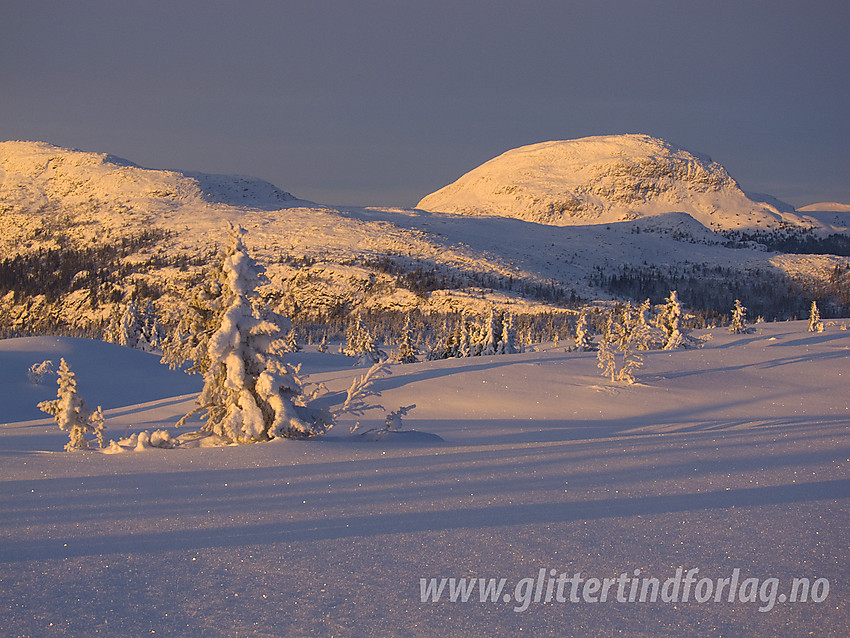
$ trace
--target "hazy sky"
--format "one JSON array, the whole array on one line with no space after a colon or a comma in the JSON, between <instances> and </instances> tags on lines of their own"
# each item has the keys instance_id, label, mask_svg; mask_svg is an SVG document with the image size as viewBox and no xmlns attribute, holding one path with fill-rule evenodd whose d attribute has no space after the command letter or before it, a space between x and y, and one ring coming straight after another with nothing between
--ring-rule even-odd
<instances>
[{"instance_id":1,"label":"hazy sky","mask_svg":"<svg viewBox=\"0 0 850 638\"><path fill-rule=\"evenodd\" d=\"M413 205L422 197L505 150L534 142L615 133L647 133L710 156L725 166L745 190L772 194L797 206L818 201L850 201L850 1L646 0L419 0L179 1L0 0L0 139L44 140L62 146L113 153L147 167L244 174L264 178L304 199L330 204Z\"/></svg>"}]
</instances>

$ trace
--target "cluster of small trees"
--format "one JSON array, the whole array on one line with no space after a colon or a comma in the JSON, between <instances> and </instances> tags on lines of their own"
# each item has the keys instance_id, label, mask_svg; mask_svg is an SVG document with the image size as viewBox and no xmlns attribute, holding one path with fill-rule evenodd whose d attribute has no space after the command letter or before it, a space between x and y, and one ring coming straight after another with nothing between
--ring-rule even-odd
<instances>
[{"instance_id":1,"label":"cluster of small trees","mask_svg":"<svg viewBox=\"0 0 850 638\"><path fill-rule=\"evenodd\" d=\"M700 347L704 342L691 336L683 327L682 322L686 315L674 289L653 316L649 299L636 308L629 302L609 311L605 328L597 345L592 338L586 311L582 312L578 321L575 336L575 348L580 351L597 350L598 366L604 375L614 382L635 383L634 372L644 364L639 352L654 349L670 350L679 348ZM747 321L747 308L736 298L731 313L729 332L735 334L748 334L754 331ZM824 328L816 302L811 303L808 331L822 332Z\"/></svg>"},{"instance_id":2,"label":"cluster of small trees","mask_svg":"<svg viewBox=\"0 0 850 638\"><path fill-rule=\"evenodd\" d=\"M342 351L347 356L355 358L355 365L373 365L387 359L387 354L378 348L372 335L370 330L364 325L362 314L358 312L353 317L346 333L346 341Z\"/></svg>"},{"instance_id":3,"label":"cluster of small trees","mask_svg":"<svg viewBox=\"0 0 850 638\"><path fill-rule=\"evenodd\" d=\"M513 321L510 314L491 309L485 322L469 318L462 319L457 326L444 337L443 341L431 350L428 354L429 360L503 354L511 354L517 352L516 338L513 326Z\"/></svg>"},{"instance_id":4,"label":"cluster of small trees","mask_svg":"<svg viewBox=\"0 0 850 638\"><path fill-rule=\"evenodd\" d=\"M703 342L689 334L683 323L688 316L679 300L677 291L673 290L659 307L653 308L648 298L639 307L627 302L610 309L607 315L605 325L598 342L594 342L586 311L582 311L577 324L575 336L575 348L580 351L597 350L599 370L613 382L635 383L634 372L644 364L639 351L656 350L668 350L701 346ZM732 317L732 331L743 332L750 330L746 327L746 309L737 299Z\"/></svg>"},{"instance_id":5,"label":"cluster of small trees","mask_svg":"<svg viewBox=\"0 0 850 638\"><path fill-rule=\"evenodd\" d=\"M105 341L148 352L152 352L161 350L165 330L159 322L159 318L151 301L147 300L144 309L141 310L135 301L131 300L123 307L123 310L115 314L103 337Z\"/></svg>"},{"instance_id":6,"label":"cluster of small trees","mask_svg":"<svg viewBox=\"0 0 850 638\"><path fill-rule=\"evenodd\" d=\"M828 316L842 316L850 312L850 270L837 265L828 278L820 278L800 276L793 278L777 271L754 269L743 276L739 270L718 265L689 264L665 267L656 265L623 265L615 273L598 267L591 277L589 283L619 297L640 300L650 298L656 304L671 290L677 290L682 303L693 309L695 315L704 317L703 324L710 325L716 320L728 319L728 310L736 299L747 299L753 316L761 316L769 320L787 320L806 316L812 298L821 303Z\"/></svg>"}]
</instances>

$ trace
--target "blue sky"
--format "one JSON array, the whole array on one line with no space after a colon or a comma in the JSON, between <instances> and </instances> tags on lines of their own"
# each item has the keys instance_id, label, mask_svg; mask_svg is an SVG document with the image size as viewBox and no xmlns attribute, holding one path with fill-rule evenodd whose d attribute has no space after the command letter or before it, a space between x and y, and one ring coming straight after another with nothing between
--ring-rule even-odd
<instances>
[{"instance_id":1,"label":"blue sky","mask_svg":"<svg viewBox=\"0 0 850 638\"><path fill-rule=\"evenodd\" d=\"M725 166L745 190L771 194L798 206L817 201L850 201L850 2L841 1L614 0L571 1L389 0L220 1L198 0L161 2L4 0L0 6L0 139L44 140L62 146L113 153L149 167L251 175L268 180L302 198L329 204L414 205L420 198L507 149L540 141L619 133L647 133L710 156Z\"/></svg>"}]
</instances>

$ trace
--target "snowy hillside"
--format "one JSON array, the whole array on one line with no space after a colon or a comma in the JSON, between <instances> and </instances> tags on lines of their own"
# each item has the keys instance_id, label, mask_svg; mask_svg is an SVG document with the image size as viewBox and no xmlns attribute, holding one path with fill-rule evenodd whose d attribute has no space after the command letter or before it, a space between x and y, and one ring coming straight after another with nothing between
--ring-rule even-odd
<instances>
[{"instance_id":1,"label":"snowy hillside","mask_svg":"<svg viewBox=\"0 0 850 638\"><path fill-rule=\"evenodd\" d=\"M595 353L567 353L549 343L523 354L394 365L371 400L389 410L416 403L403 428L439 434L443 443L355 442L348 438L349 418L323 439L116 454L60 451L67 438L49 419L32 416L32 400L55 393L55 379L25 392L27 366L50 357L72 360L83 393L105 404L109 438L172 425L191 405L193 395L150 355L90 341L46 338L0 341L0 624L8 636L436 636L712 636L844 637L850 618L845 580L850 540L850 420L846 398L850 333L839 322L810 334L804 322L760 324L754 334L736 335L718 329L702 350L650 351L633 387L612 384L598 374ZM356 373L343 358L307 349L291 357L334 394L346 388ZM678 571L694 570L688 600L662 601L628 602L631 578L674 580ZM582 580L627 578L620 603L615 582L604 600L595 588L580 586L574 603L568 583L559 603L557 581L580 572ZM461 578L506 579L499 596L480 598L477 579L466 603L457 589ZM705 597L707 585L735 577L740 576L734 596ZM789 602L794 578L808 578L808 602ZM358 417L363 428L383 422L384 410L375 408ZM445 585L438 603L433 598L441 579L457 579Z\"/></svg>"},{"instance_id":2,"label":"snowy hillside","mask_svg":"<svg viewBox=\"0 0 850 638\"><path fill-rule=\"evenodd\" d=\"M850 213L850 204L846 204L835 202L824 202L820 203L816 203L801 207L797 210L804 212L813 211L820 211L837 212Z\"/></svg>"},{"instance_id":3,"label":"snowy hillside","mask_svg":"<svg viewBox=\"0 0 850 638\"><path fill-rule=\"evenodd\" d=\"M834 315L850 303L834 291L835 278L850 277L850 260L832 255L778 255L745 237L729 239L708 229L719 219L725 228L750 228L740 220L751 220L759 228L799 218L777 203L760 205L746 198L723 170L701 157L644 136L629 136L527 147L492 161L522 181L537 195L499 194L498 201L524 206L556 191L571 168L581 175L599 174L598 188L616 188L621 203L628 199L631 220L600 224L600 220L622 218L612 199L596 199L607 212L581 208L570 226L557 227L508 216L472 216L396 208L333 208L295 199L283 190L257 179L146 169L108 155L63 149L40 142L0 142L0 329L7 334L104 334L133 299L153 303L162 323L171 326L180 315L192 286L205 276L204 267L217 263L229 221L246 227L248 249L265 266L272 280L267 292L290 317L307 322L332 315L342 320L352 311L485 314L493 304L516 314L541 314L568 303L637 295L657 302L676 286L687 303L726 314L734 296L761 290L767 316L799 317L806 297L824 299L823 308ZM802 227L841 230L834 213L806 213ZM619 160L592 160L621 148ZM790 296L804 301L793 307L781 300ZM689 282L697 282L700 290L684 291ZM639 282L634 290L623 288L623 283Z\"/></svg>"},{"instance_id":4,"label":"snowy hillside","mask_svg":"<svg viewBox=\"0 0 850 638\"><path fill-rule=\"evenodd\" d=\"M790 205L774 200L769 203L750 199L723 167L706 156L693 153L661 140L644 135L613 135L540 143L510 150L474 169L446 187L423 198L416 207L428 210L477 215L497 215L556 225L579 225L614 222L677 212L687 213L710 230L775 230L786 224L803 227L807 226Z\"/></svg>"},{"instance_id":5,"label":"snowy hillside","mask_svg":"<svg viewBox=\"0 0 850 638\"><path fill-rule=\"evenodd\" d=\"M830 232L841 233L847 234L850 230L850 205L836 202L824 202L807 205L799 208L798 212L808 218L816 221L817 224Z\"/></svg>"},{"instance_id":6,"label":"snowy hillside","mask_svg":"<svg viewBox=\"0 0 850 638\"><path fill-rule=\"evenodd\" d=\"M38 207L49 206L60 199L67 207L87 208L103 213L102 207L121 205L132 208L147 208L153 213L166 209L171 205L185 205L191 203L221 204L267 209L277 209L296 198L265 181L249 177L145 169L127 160L103 153L72 151L41 142L0 141L0 177L2 181L2 205L7 209L22 201Z\"/></svg>"}]
</instances>

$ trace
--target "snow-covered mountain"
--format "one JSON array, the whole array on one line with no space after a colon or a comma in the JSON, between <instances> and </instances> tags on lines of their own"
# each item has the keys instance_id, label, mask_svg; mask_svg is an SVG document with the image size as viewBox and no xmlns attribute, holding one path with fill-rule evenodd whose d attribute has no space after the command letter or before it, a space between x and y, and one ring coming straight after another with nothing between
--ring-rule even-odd
<instances>
[{"instance_id":1,"label":"snow-covered mountain","mask_svg":"<svg viewBox=\"0 0 850 638\"><path fill-rule=\"evenodd\" d=\"M703 155L691 152L659 139L644 135L612 135L540 143L510 150L467 173L453 183L423 198L416 207L427 210L473 215L496 215L555 225L580 225L615 222L676 212L687 213L711 230L773 231L789 224L800 228L814 225L796 214L792 206L774 199L747 196L722 166Z\"/></svg>"},{"instance_id":2,"label":"snow-covered mountain","mask_svg":"<svg viewBox=\"0 0 850 638\"><path fill-rule=\"evenodd\" d=\"M647 137L627 136L591 144L592 148L624 146L632 153L613 163L599 185L627 184L631 189L615 189L621 201L631 200L631 215L620 215L613 206L598 216L580 207L570 226L558 227L507 214L480 216L412 209L334 208L301 200L263 180L143 168L110 155L69 150L39 142L0 142L0 288L0 326L30 332L58 322L84 331L106 325L130 296L153 299L163 320L179 314L188 289L225 243L227 221L246 227L248 248L271 276L270 295L286 307L312 317L342 316L354 309L483 313L493 303L518 314L551 311L554 303L577 297L588 300L631 294L656 297L665 286L683 285L686 279L706 288L702 297L724 308L731 290L727 282L753 282L748 273L772 277L774 289L786 274L810 288L850 270L847 258L830 255L779 255L753 243L713 232L718 228L749 229L784 227L841 231L841 212L797 214L778 202L760 204L746 197L723 169L703 158ZM560 159L578 142L533 146L521 175L529 182L555 184L566 172ZM589 153L574 151L572 166L584 175L599 171L604 163L589 164ZM657 291L625 290L622 283L662 277ZM503 200L517 205L532 201L517 191ZM654 164L644 157L655 147ZM641 191L647 194L643 205L636 197Z\"/></svg>"},{"instance_id":3,"label":"snow-covered mountain","mask_svg":"<svg viewBox=\"0 0 850 638\"><path fill-rule=\"evenodd\" d=\"M11 142L0 142L0 208L3 223L0 244L5 251L25 250L32 239L48 240L54 233L66 233L69 223L73 228L73 237L83 243L98 243L125 236L133 236L152 225L161 227L164 221L180 212L236 206L262 210L276 210L294 201L294 197L269 183L255 178L145 169L129 161L103 153L93 153L65 149L41 142Z\"/></svg>"}]
</instances>

